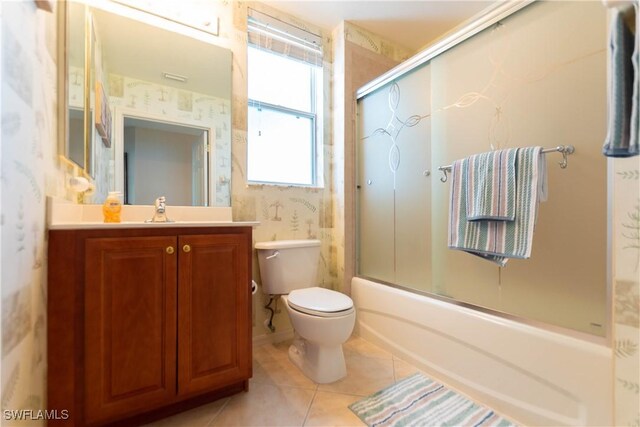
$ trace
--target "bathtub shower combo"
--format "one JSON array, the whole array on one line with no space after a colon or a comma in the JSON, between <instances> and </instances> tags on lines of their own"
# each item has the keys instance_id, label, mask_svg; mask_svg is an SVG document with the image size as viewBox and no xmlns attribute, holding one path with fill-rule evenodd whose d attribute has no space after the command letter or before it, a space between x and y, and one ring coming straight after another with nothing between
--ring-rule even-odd
<instances>
[{"instance_id":1,"label":"bathtub shower combo","mask_svg":"<svg viewBox=\"0 0 640 427\"><path fill-rule=\"evenodd\" d=\"M360 334L400 355L433 375L527 425L610 425L612 417L611 352L609 347L609 289L608 170L601 149L606 133L606 11L599 2L536 2L497 5L464 27L359 90L358 95L356 217L356 276L352 282L352 295L358 310L357 326ZM531 146L551 148L547 154L549 198L539 208L531 258L512 260L503 268L464 252L447 250L448 213L450 184L443 173L454 160L495 149Z\"/></svg>"}]
</instances>

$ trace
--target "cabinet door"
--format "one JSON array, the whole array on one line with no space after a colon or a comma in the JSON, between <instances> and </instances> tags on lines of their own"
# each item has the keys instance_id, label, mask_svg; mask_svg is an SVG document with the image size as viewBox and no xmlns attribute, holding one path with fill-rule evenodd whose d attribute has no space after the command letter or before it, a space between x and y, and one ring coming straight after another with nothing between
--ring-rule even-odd
<instances>
[{"instance_id":1,"label":"cabinet door","mask_svg":"<svg viewBox=\"0 0 640 427\"><path fill-rule=\"evenodd\" d=\"M168 237L94 238L86 239L85 304L85 415L87 423L106 421L157 407L176 396L176 299L177 265L176 236Z\"/></svg>"},{"instance_id":2,"label":"cabinet door","mask_svg":"<svg viewBox=\"0 0 640 427\"><path fill-rule=\"evenodd\" d=\"M194 393L235 383L249 378L251 372L250 337L250 288L249 284L250 238L245 234L221 234L217 235L192 235L179 237L178 346L178 393Z\"/></svg>"}]
</instances>

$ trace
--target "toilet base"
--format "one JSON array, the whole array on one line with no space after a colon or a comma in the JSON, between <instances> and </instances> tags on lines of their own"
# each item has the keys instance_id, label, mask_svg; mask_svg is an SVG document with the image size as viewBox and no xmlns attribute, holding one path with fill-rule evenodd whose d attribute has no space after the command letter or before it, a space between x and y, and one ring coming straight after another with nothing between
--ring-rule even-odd
<instances>
[{"instance_id":1,"label":"toilet base","mask_svg":"<svg viewBox=\"0 0 640 427\"><path fill-rule=\"evenodd\" d=\"M321 384L331 383L340 380L346 376L346 365L343 352L341 345L333 346L324 346L312 343L297 336L293 343L289 349L289 359L309 378L315 382Z\"/></svg>"}]
</instances>

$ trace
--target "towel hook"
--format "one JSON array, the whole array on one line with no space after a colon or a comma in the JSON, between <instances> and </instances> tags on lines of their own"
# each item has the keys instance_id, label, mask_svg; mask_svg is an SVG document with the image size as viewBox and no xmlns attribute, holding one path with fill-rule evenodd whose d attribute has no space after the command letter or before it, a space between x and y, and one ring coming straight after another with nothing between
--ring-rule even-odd
<instances>
[{"instance_id":1,"label":"towel hook","mask_svg":"<svg viewBox=\"0 0 640 427\"><path fill-rule=\"evenodd\" d=\"M568 155L573 154L575 150L573 146L572 145L568 145L566 146L561 146L557 147L557 151L558 151L563 155L562 159L559 163L560 168L565 169L567 168L568 164Z\"/></svg>"},{"instance_id":2,"label":"towel hook","mask_svg":"<svg viewBox=\"0 0 640 427\"><path fill-rule=\"evenodd\" d=\"M440 179L441 182L446 183L448 179L448 175L447 173L449 169L448 167L444 167L440 166L442 167L438 167L438 171L439 169L442 173L443 174L441 178Z\"/></svg>"}]
</instances>

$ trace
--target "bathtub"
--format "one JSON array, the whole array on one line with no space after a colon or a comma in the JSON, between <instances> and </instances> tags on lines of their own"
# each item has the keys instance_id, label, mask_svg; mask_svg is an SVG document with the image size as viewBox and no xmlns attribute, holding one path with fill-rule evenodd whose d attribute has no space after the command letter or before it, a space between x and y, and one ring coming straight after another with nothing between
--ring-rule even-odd
<instances>
[{"instance_id":1,"label":"bathtub","mask_svg":"<svg viewBox=\"0 0 640 427\"><path fill-rule=\"evenodd\" d=\"M417 367L433 378L492 408L519 423L531 426L536 425L613 426L612 350L607 346L535 327L482 312L359 278L353 278L351 295L357 309L356 332L365 339L378 345Z\"/></svg>"}]
</instances>

